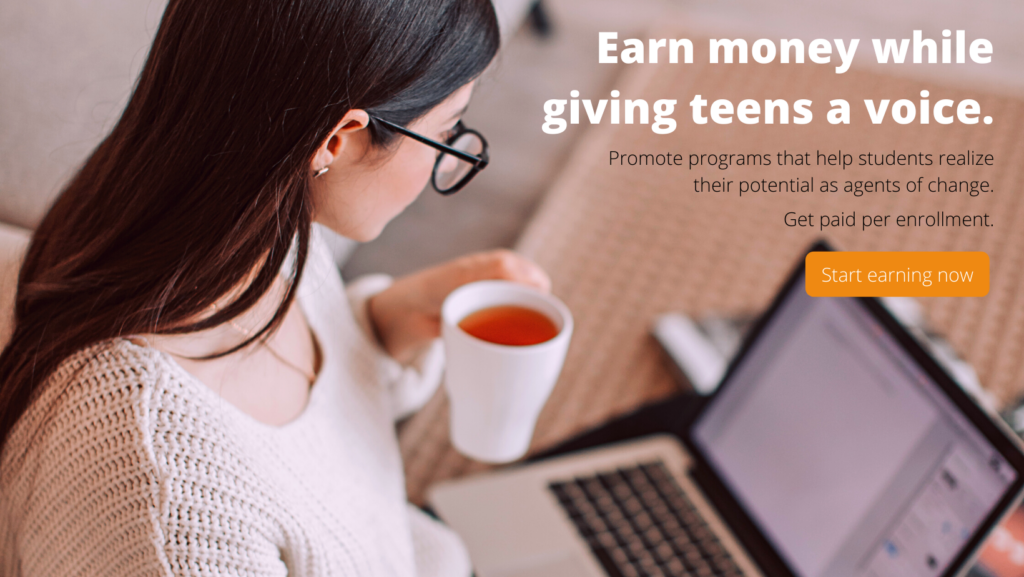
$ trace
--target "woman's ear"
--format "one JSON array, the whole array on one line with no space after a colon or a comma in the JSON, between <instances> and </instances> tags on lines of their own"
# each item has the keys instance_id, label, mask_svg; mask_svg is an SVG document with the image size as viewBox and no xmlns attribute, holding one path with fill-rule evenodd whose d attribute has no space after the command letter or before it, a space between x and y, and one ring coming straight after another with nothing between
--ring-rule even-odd
<instances>
[{"instance_id":1,"label":"woman's ear","mask_svg":"<svg viewBox=\"0 0 1024 577\"><path fill-rule=\"evenodd\" d=\"M310 169L314 174L332 164L342 153L345 149L351 134L357 131L365 129L369 123L369 114L363 109L351 109L342 118L318 149L311 162Z\"/></svg>"}]
</instances>

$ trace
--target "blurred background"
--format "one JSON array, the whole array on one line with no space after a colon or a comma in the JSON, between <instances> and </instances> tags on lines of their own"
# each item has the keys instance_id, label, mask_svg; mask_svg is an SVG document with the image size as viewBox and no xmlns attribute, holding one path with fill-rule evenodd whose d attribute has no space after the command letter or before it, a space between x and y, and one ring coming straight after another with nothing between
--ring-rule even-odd
<instances>
[{"instance_id":1,"label":"blurred background","mask_svg":"<svg viewBox=\"0 0 1024 577\"><path fill-rule=\"evenodd\" d=\"M855 2L796 0L544 0L539 6L531 0L495 0L503 31L503 50L480 84L465 121L488 137L492 152L490 166L458 195L445 199L429 189L375 241L361 246L335 238L336 255L346 277L372 272L403 273L473 250L513 245L530 215L587 127L580 124L555 137L541 133L542 103L549 98L566 98L569 90L580 90L584 97L605 98L622 72L622 66L597 64L597 31L617 31L620 38L646 38L660 28L692 31L693 36L720 34L730 37L862 39L855 66L925 78L963 87L967 82L997 93L1024 94L1024 3L1014 0L866 0ZM141 67L165 4L162 0L6 0L0 3L0 222L32 229L74 170L117 120ZM985 37L994 43L994 56L991 65L907 65L885 69L872 63L870 38L903 38L920 28L926 37L939 38L943 28L966 29L969 38Z\"/></svg>"}]
</instances>

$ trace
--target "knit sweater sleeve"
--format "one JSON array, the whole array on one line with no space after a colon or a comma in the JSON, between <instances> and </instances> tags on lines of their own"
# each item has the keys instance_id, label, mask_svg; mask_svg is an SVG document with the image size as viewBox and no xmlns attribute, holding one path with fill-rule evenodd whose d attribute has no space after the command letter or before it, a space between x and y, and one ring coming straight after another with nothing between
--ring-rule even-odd
<instances>
[{"instance_id":1,"label":"knit sweater sleeve","mask_svg":"<svg viewBox=\"0 0 1024 577\"><path fill-rule=\"evenodd\" d=\"M390 276L381 274L361 276L346 286L346 291L355 319L372 344L378 355L385 383L390 390L396 420L407 416L423 407L430 399L438 388L444 371L445 361L443 345L440 339L436 339L423 349L413 361L407 365L402 365L391 357L379 344L368 313L367 304L371 297L389 287L393 280Z\"/></svg>"},{"instance_id":2,"label":"knit sweater sleeve","mask_svg":"<svg viewBox=\"0 0 1024 577\"><path fill-rule=\"evenodd\" d=\"M13 437L3 464L14 480L7 508L21 576L154 576L223 574L285 575L287 571L276 546L258 536L242 519L211 518L216 508L201 502L218 498L216 490L183 480L188 454L160 456L154 448L157 421L177 418L170 409L153 401L155 375L151 361L116 346L76 355L59 369L53 392L37 400ZM191 507L181 494L183 487L195 492ZM192 459L193 473L199 473L201 459Z\"/></svg>"}]
</instances>

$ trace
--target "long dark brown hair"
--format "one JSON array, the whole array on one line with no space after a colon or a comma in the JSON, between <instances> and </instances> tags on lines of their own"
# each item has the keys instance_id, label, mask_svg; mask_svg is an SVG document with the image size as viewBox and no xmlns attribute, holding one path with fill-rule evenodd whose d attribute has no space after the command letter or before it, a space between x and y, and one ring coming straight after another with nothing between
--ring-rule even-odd
<instances>
[{"instance_id":1,"label":"long dark brown hair","mask_svg":"<svg viewBox=\"0 0 1024 577\"><path fill-rule=\"evenodd\" d=\"M482 72L498 50L498 29L491 0L170 0L146 62L121 119L59 195L33 235L19 275L13 336L0 356L0 449L42 384L63 359L88 346L113 337L147 333L181 334L215 327L250 309L270 288L296 237L297 252L288 290L271 321L244 343L205 358L225 356L278 329L291 303L306 260L311 229L310 162L318 148L349 109L362 109L403 126L417 119ZM236 300L206 319L190 321L249 277L257 266L258 274ZM397 135L372 122L369 128L373 144L385 150Z\"/></svg>"}]
</instances>

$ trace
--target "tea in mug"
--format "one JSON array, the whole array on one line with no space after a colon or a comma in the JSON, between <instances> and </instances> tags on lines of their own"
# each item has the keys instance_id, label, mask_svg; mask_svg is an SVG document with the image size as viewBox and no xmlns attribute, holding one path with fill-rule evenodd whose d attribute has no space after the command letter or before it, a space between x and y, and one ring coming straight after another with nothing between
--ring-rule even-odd
<instances>
[{"instance_id":1,"label":"tea in mug","mask_svg":"<svg viewBox=\"0 0 1024 577\"><path fill-rule=\"evenodd\" d=\"M559 334L559 330L553 321L543 314L532 309L513 305L502 305L487 308L471 313L461 320L457 325L465 332L479 339L497 344L515 346L527 346L541 343L550 340Z\"/></svg>"}]
</instances>

